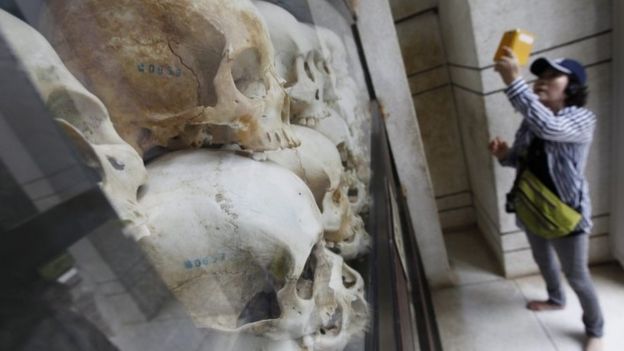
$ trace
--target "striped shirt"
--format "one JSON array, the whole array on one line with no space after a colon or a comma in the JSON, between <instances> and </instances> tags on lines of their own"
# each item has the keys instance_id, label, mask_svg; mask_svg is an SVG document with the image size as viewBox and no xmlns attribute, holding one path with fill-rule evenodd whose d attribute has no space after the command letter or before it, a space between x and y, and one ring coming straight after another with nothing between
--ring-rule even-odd
<instances>
[{"instance_id":1,"label":"striped shirt","mask_svg":"<svg viewBox=\"0 0 624 351\"><path fill-rule=\"evenodd\" d=\"M524 152L529 146L534 137L538 137L544 140L544 149L546 154L549 172L561 200L582 214L582 219L578 226L577 230L589 233L592 227L591 214L591 205L588 186L584 173L588 155L596 124L596 115L585 107L569 106L555 113L541 103L537 95L533 93L523 78L519 77L506 88L505 92L514 108L524 116L523 120L515 136L514 143L505 159L500 161L502 166L518 167L518 156Z\"/></svg>"}]
</instances>

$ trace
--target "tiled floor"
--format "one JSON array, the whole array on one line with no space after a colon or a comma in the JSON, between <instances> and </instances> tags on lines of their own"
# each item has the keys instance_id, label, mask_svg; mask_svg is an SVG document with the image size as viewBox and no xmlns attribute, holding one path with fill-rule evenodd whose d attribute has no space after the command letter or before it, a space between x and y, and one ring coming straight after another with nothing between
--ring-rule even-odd
<instances>
[{"instance_id":1,"label":"tiled floor","mask_svg":"<svg viewBox=\"0 0 624 351\"><path fill-rule=\"evenodd\" d=\"M506 280L496 269L496 261L476 229L447 234L445 238L451 263L457 276L457 286L432 292L437 319L444 351L572 351L581 350L584 337L580 305L568 285L568 305L563 311L533 312L523 308L529 299L546 298L543 281L538 275ZM624 351L624 272L618 264L591 266L592 275L599 295L606 321L605 334L605 351Z\"/></svg>"}]
</instances>

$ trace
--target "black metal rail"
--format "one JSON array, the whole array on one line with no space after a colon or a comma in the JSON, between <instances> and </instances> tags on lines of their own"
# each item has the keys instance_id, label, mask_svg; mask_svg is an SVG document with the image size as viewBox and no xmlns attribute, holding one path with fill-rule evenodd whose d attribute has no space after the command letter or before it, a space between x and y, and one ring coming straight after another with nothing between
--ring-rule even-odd
<instances>
[{"instance_id":1,"label":"black metal rail","mask_svg":"<svg viewBox=\"0 0 624 351\"><path fill-rule=\"evenodd\" d=\"M372 141L371 166L373 173L371 184L372 203L368 229L373 239L373 249L369 258L369 268L367 274L369 300L371 304L373 321L366 342L366 350L404 350L441 351L442 349L430 292L405 199L400 190L396 167L389 146L384 124L377 104L373 102L372 115ZM396 201L394 208L398 213L393 214L392 201ZM393 222L398 218L399 223Z\"/></svg>"}]
</instances>

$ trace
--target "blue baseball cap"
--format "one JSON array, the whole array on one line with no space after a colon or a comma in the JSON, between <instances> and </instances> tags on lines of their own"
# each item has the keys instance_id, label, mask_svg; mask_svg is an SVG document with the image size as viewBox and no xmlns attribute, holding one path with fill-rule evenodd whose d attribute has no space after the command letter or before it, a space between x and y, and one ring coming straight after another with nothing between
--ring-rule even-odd
<instances>
[{"instance_id":1,"label":"blue baseball cap","mask_svg":"<svg viewBox=\"0 0 624 351\"><path fill-rule=\"evenodd\" d=\"M559 72L575 77L581 85L585 85L587 78L584 66L579 62L573 59L563 58L551 59L542 57L537 59L530 65L530 72L538 76L548 69L552 69Z\"/></svg>"}]
</instances>

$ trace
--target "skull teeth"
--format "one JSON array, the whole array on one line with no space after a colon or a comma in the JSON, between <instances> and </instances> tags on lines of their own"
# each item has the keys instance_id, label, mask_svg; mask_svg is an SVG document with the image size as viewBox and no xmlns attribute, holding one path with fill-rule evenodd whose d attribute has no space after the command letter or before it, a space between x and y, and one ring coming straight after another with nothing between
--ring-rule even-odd
<instances>
[{"instance_id":1,"label":"skull teeth","mask_svg":"<svg viewBox=\"0 0 624 351\"><path fill-rule=\"evenodd\" d=\"M296 138L293 135L289 130L284 129L280 129L279 131L274 134L279 135L281 134L281 137L277 139L280 143L280 147L285 148L292 148L296 147L300 145L300 141Z\"/></svg>"},{"instance_id":2,"label":"skull teeth","mask_svg":"<svg viewBox=\"0 0 624 351\"><path fill-rule=\"evenodd\" d=\"M265 132L262 142L265 146L267 150L281 149L292 148L299 146L301 142L287 129L281 128L279 129Z\"/></svg>"},{"instance_id":3,"label":"skull teeth","mask_svg":"<svg viewBox=\"0 0 624 351\"><path fill-rule=\"evenodd\" d=\"M288 135L284 129L281 130L281 131L283 138L283 147L290 147L291 143L291 141Z\"/></svg>"}]
</instances>

